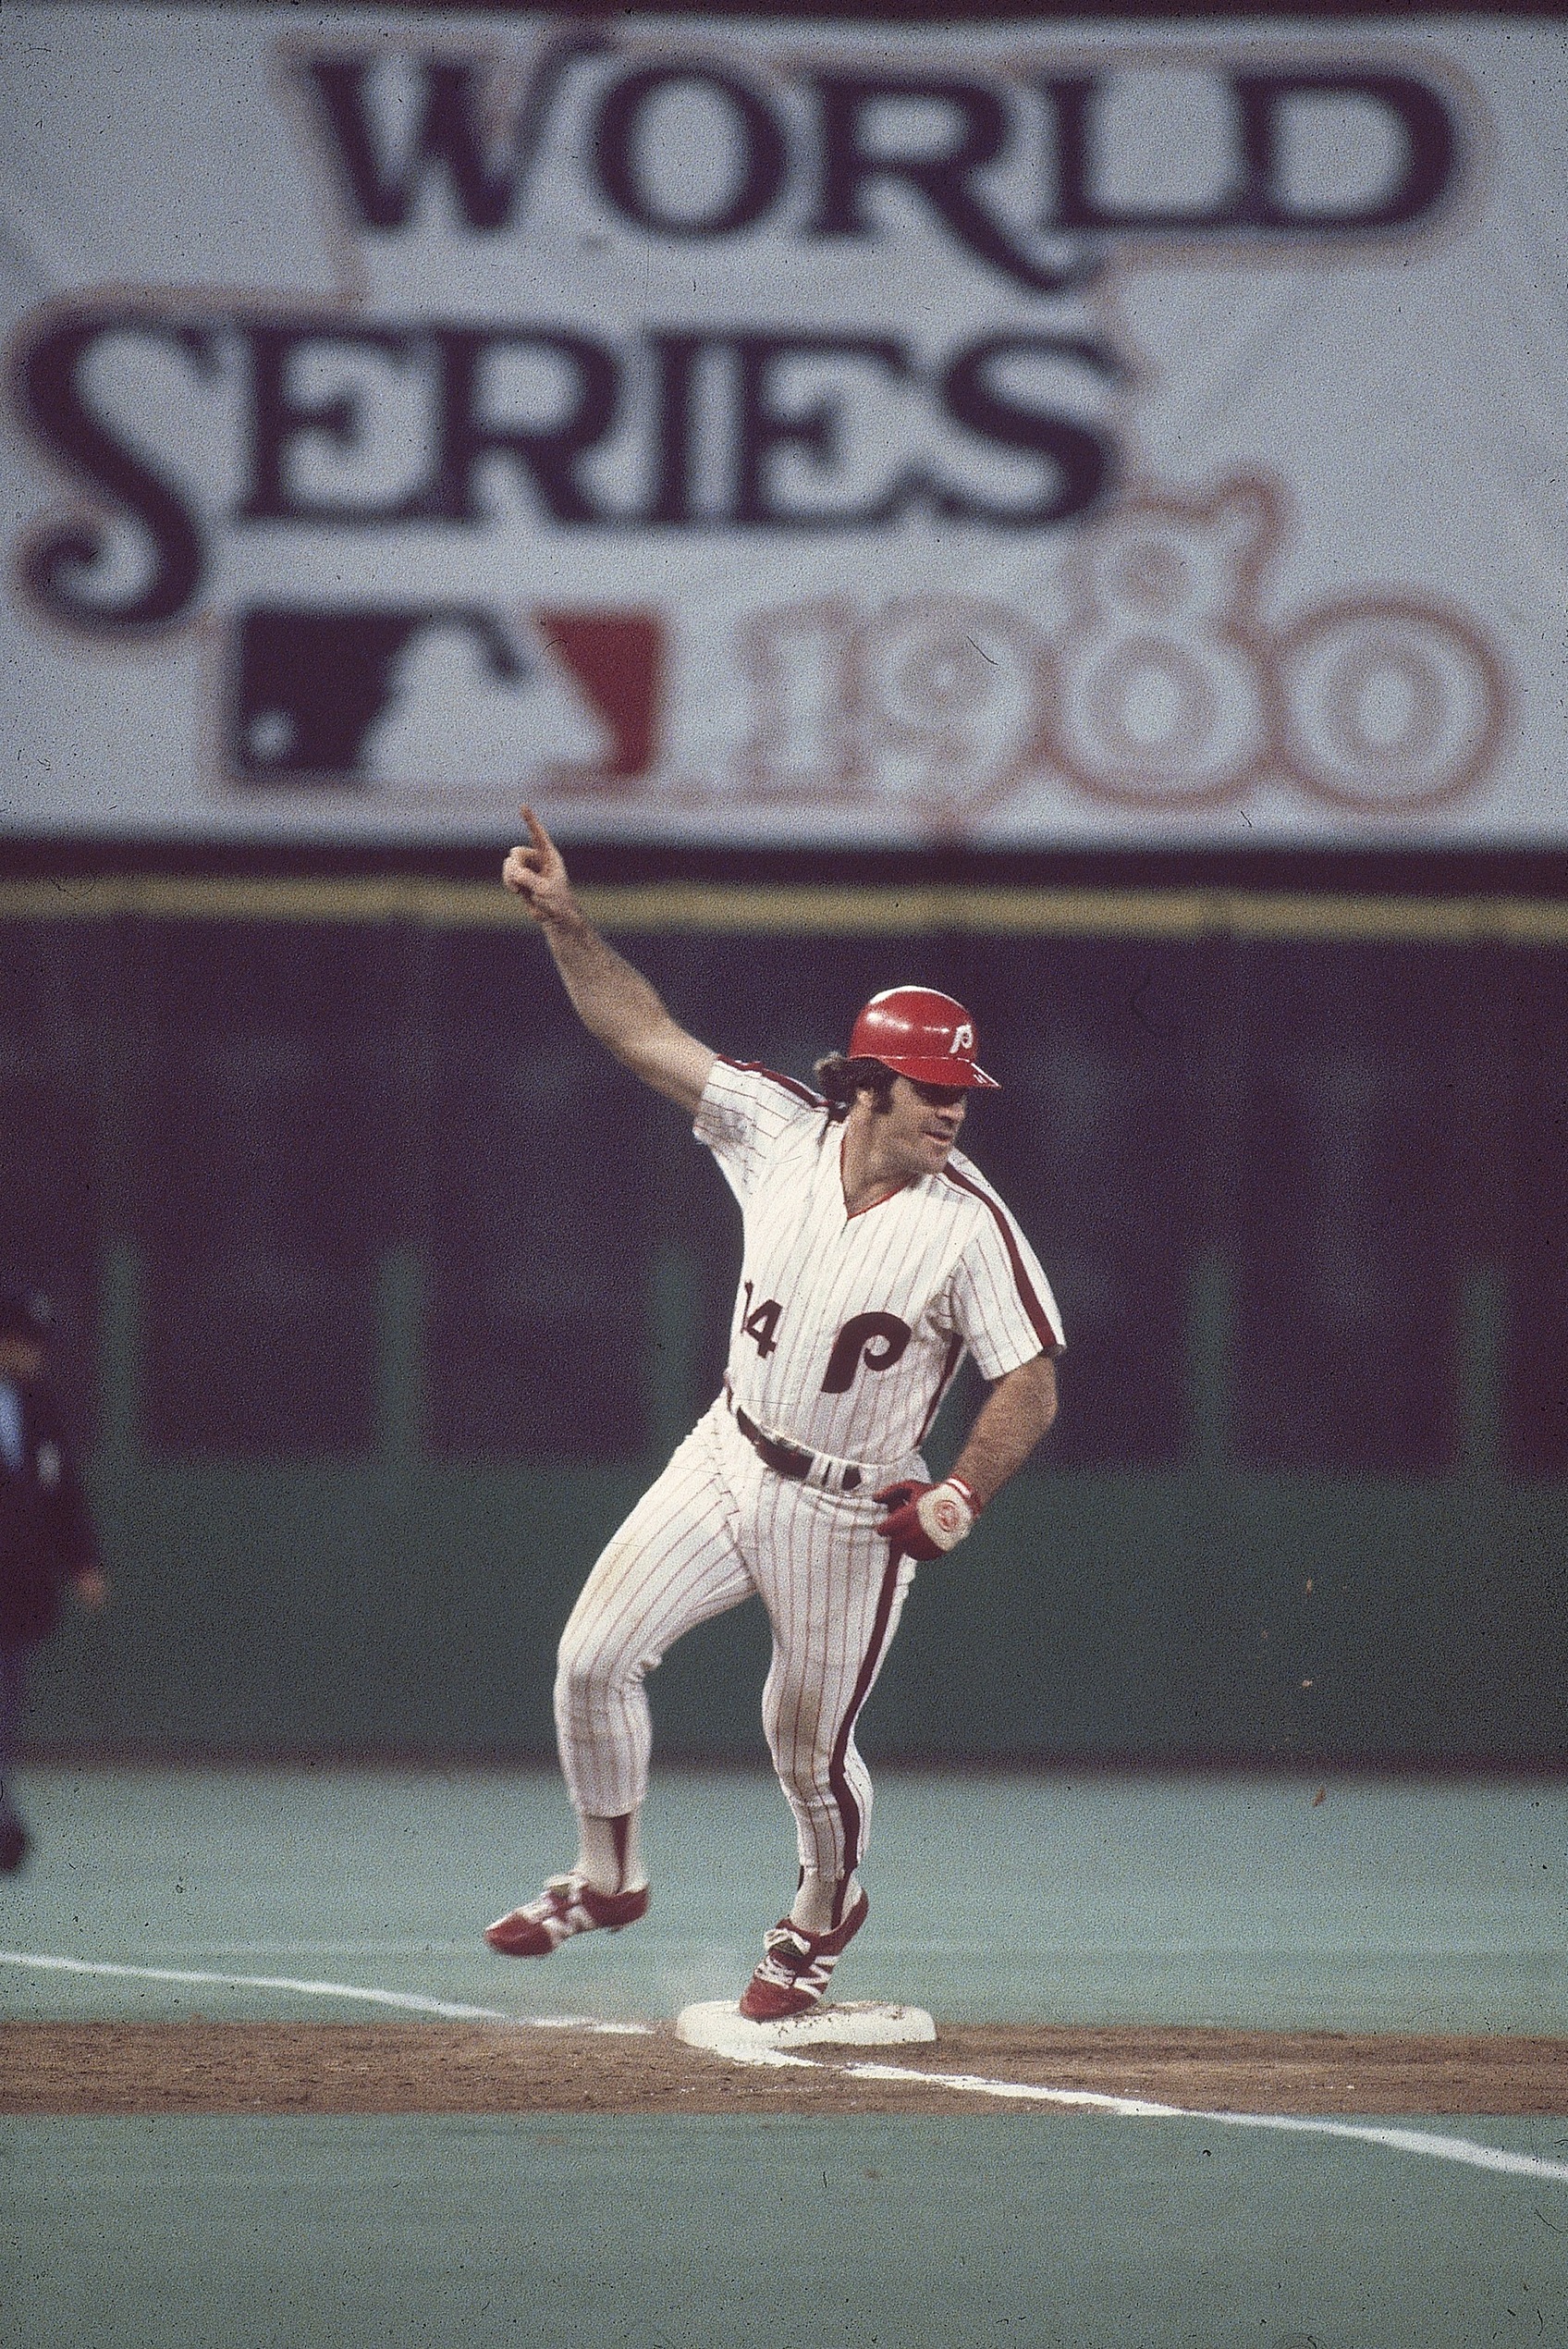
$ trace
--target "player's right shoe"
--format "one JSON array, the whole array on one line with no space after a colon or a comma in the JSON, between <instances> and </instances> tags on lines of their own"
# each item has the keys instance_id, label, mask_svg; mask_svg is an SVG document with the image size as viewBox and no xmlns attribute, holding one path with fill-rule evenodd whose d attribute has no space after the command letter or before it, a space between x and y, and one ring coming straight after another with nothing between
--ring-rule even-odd
<instances>
[{"instance_id":1,"label":"player's right shoe","mask_svg":"<svg viewBox=\"0 0 1568 2349\"><path fill-rule=\"evenodd\" d=\"M645 1915L651 1897L647 1884L620 1893L606 1893L594 1888L582 1876L573 1873L549 1880L538 1900L509 1912L486 1928L484 1936L490 1948L508 1957L545 1958L569 1937L595 1929L617 1931Z\"/></svg>"},{"instance_id":2,"label":"player's right shoe","mask_svg":"<svg viewBox=\"0 0 1568 2349\"><path fill-rule=\"evenodd\" d=\"M765 1936L765 1953L738 2005L741 2015L753 2022L774 2022L810 2011L821 2003L838 1958L865 1921L870 1902L864 1888L837 1928L815 1936L787 1918Z\"/></svg>"}]
</instances>

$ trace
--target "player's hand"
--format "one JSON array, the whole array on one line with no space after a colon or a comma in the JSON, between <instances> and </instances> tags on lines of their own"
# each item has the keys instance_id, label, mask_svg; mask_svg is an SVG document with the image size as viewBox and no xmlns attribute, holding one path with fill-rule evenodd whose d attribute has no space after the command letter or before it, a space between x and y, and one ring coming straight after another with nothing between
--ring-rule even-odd
<instances>
[{"instance_id":1,"label":"player's hand","mask_svg":"<svg viewBox=\"0 0 1568 2349\"><path fill-rule=\"evenodd\" d=\"M981 1507L972 1488L962 1478L950 1477L937 1484L907 1482L883 1488L873 1498L890 1513L877 1522L876 1529L894 1548L920 1561L929 1561L949 1553L971 1531Z\"/></svg>"},{"instance_id":2,"label":"player's hand","mask_svg":"<svg viewBox=\"0 0 1568 2349\"><path fill-rule=\"evenodd\" d=\"M106 1604L109 1594L108 1580L100 1568L92 1566L73 1577L73 1583L78 1602L90 1612L96 1612Z\"/></svg>"},{"instance_id":3,"label":"player's hand","mask_svg":"<svg viewBox=\"0 0 1568 2349\"><path fill-rule=\"evenodd\" d=\"M524 897L530 912L541 922L562 917L575 908L564 860L532 808L526 806L521 810L530 836L528 842L512 846L503 865L502 880L508 892Z\"/></svg>"}]
</instances>

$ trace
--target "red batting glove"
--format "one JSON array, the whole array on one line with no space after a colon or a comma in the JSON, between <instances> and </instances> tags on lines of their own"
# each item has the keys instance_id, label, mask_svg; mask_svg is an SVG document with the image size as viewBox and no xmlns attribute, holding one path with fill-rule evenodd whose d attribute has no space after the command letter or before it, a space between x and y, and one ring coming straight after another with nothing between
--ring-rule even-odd
<instances>
[{"instance_id":1,"label":"red batting glove","mask_svg":"<svg viewBox=\"0 0 1568 2349\"><path fill-rule=\"evenodd\" d=\"M875 1528L897 1550L920 1561L931 1561L949 1552L969 1533L979 1513L980 1504L972 1488L962 1479L951 1476L937 1484L900 1483L882 1489L873 1498L890 1512Z\"/></svg>"}]
</instances>

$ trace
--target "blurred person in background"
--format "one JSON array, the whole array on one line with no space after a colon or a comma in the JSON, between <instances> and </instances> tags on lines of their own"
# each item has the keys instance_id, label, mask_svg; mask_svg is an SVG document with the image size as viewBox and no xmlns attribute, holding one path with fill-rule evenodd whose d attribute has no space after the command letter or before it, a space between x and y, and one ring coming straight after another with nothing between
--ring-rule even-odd
<instances>
[{"instance_id":1,"label":"blurred person in background","mask_svg":"<svg viewBox=\"0 0 1568 2349\"><path fill-rule=\"evenodd\" d=\"M109 1588L99 1563L93 1526L46 1371L51 1309L40 1293L20 1288L0 1290L0 1872L15 1872L28 1854L29 1838L9 1786L32 1652L57 1626L62 1583L71 1581L81 1603L93 1611L104 1603Z\"/></svg>"}]
</instances>

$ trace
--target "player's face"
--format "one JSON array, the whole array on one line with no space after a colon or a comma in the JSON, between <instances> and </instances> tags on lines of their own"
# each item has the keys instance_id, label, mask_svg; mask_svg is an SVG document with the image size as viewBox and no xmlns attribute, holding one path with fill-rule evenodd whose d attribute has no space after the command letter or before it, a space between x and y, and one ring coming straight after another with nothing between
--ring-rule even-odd
<instances>
[{"instance_id":1,"label":"player's face","mask_svg":"<svg viewBox=\"0 0 1568 2349\"><path fill-rule=\"evenodd\" d=\"M900 1166L907 1181L943 1169L965 1116L967 1099L965 1089L919 1084L895 1074L888 1110L879 1125L878 1138L881 1150Z\"/></svg>"}]
</instances>

